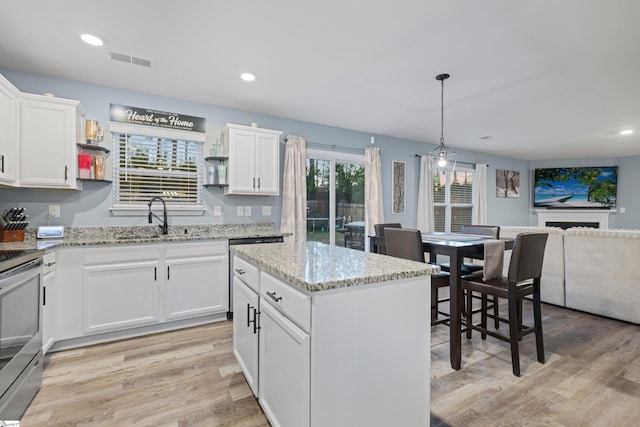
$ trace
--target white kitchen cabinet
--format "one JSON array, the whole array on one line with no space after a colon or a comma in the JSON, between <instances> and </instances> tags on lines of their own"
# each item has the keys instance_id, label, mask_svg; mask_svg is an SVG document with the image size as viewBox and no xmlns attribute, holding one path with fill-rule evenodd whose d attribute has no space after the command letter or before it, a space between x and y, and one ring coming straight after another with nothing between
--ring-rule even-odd
<instances>
[{"instance_id":1,"label":"white kitchen cabinet","mask_svg":"<svg viewBox=\"0 0 640 427\"><path fill-rule=\"evenodd\" d=\"M225 189L225 195L279 195L280 153L280 136L283 132L239 125L227 124L224 133L225 142L229 154L228 165L228 185Z\"/></svg>"},{"instance_id":2,"label":"white kitchen cabinet","mask_svg":"<svg viewBox=\"0 0 640 427\"><path fill-rule=\"evenodd\" d=\"M12 186L16 184L19 149L19 98L20 92L10 82L0 75L0 184Z\"/></svg>"},{"instance_id":3,"label":"white kitchen cabinet","mask_svg":"<svg viewBox=\"0 0 640 427\"><path fill-rule=\"evenodd\" d=\"M112 247L92 248L86 251L82 268L82 317L83 333L87 334L110 331L157 323L161 322L161 296L163 277L161 265L162 245L146 245L142 247L129 246L116 249Z\"/></svg>"},{"instance_id":4,"label":"white kitchen cabinet","mask_svg":"<svg viewBox=\"0 0 640 427\"><path fill-rule=\"evenodd\" d=\"M78 189L77 176L77 167L76 144L82 142L82 118L86 112L79 101L29 94L21 94L20 99L20 187Z\"/></svg>"},{"instance_id":5,"label":"white kitchen cabinet","mask_svg":"<svg viewBox=\"0 0 640 427\"><path fill-rule=\"evenodd\" d=\"M273 425L278 426L292 426L305 427L310 425L310 336L283 315L263 298L260 307L259 372L259 402Z\"/></svg>"},{"instance_id":6,"label":"white kitchen cabinet","mask_svg":"<svg viewBox=\"0 0 640 427\"><path fill-rule=\"evenodd\" d=\"M69 348L148 333L190 326L225 318L228 310L228 247L225 241L178 242L103 246L70 247L56 250L58 257L57 290L55 300L55 350Z\"/></svg>"},{"instance_id":7,"label":"white kitchen cabinet","mask_svg":"<svg viewBox=\"0 0 640 427\"><path fill-rule=\"evenodd\" d=\"M42 284L42 335L42 350L45 355L51 347L55 340L56 330L55 308L56 294L56 252L46 252L43 258L44 270Z\"/></svg>"},{"instance_id":8,"label":"white kitchen cabinet","mask_svg":"<svg viewBox=\"0 0 640 427\"><path fill-rule=\"evenodd\" d=\"M166 273L165 284L165 320L172 320L210 314L228 312L228 286L221 286L222 283L228 283L228 256L227 241L218 242L203 242L175 243L166 245L165 264L162 273Z\"/></svg>"},{"instance_id":9,"label":"white kitchen cabinet","mask_svg":"<svg viewBox=\"0 0 640 427\"><path fill-rule=\"evenodd\" d=\"M258 294L241 281L236 275L233 279L233 310L234 314L233 329L233 352L245 375L247 381L254 395L258 396L258 323L259 299Z\"/></svg>"}]
</instances>

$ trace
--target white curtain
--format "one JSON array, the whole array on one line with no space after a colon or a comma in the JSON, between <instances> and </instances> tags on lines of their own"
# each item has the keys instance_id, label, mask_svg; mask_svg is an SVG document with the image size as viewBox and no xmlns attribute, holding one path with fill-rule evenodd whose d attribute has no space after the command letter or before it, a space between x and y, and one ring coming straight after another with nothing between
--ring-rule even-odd
<instances>
[{"instance_id":1,"label":"white curtain","mask_svg":"<svg viewBox=\"0 0 640 427\"><path fill-rule=\"evenodd\" d=\"M287 139L285 154L283 180L281 231L284 233L291 233L291 236L285 237L285 241L295 241L302 242L306 241L306 196L306 145L305 140L301 137L289 135Z\"/></svg>"},{"instance_id":2,"label":"white curtain","mask_svg":"<svg viewBox=\"0 0 640 427\"><path fill-rule=\"evenodd\" d=\"M434 209L433 186L433 181L431 163L431 158L426 155L422 155L421 157L419 183L418 189L417 212L417 229L423 232L433 232L435 228L434 223Z\"/></svg>"},{"instance_id":3,"label":"white curtain","mask_svg":"<svg viewBox=\"0 0 640 427\"><path fill-rule=\"evenodd\" d=\"M472 193L472 201L473 205L472 212L472 224L483 225L487 225L487 172L488 164L476 164L473 180Z\"/></svg>"},{"instance_id":4,"label":"white curtain","mask_svg":"<svg viewBox=\"0 0 640 427\"><path fill-rule=\"evenodd\" d=\"M379 148L375 147L367 147L365 150L365 216L368 224L367 235L375 235L374 224L384 223L384 215L382 189L381 164L381 160Z\"/></svg>"}]
</instances>

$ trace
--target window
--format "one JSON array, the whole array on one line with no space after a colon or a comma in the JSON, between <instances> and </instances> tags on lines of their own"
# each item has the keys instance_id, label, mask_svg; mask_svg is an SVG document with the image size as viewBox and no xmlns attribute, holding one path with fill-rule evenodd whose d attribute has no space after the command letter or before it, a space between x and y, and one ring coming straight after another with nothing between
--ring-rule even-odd
<instances>
[{"instance_id":1,"label":"window","mask_svg":"<svg viewBox=\"0 0 640 427\"><path fill-rule=\"evenodd\" d=\"M434 171L433 178L434 206L434 215L435 231L446 232L460 232L463 225L469 225L472 221L472 199L473 169L456 169L452 172Z\"/></svg>"},{"instance_id":2,"label":"window","mask_svg":"<svg viewBox=\"0 0 640 427\"><path fill-rule=\"evenodd\" d=\"M364 179L364 156L351 154L309 149L307 153L307 240L320 242L364 250L365 246Z\"/></svg>"},{"instance_id":3,"label":"window","mask_svg":"<svg viewBox=\"0 0 640 427\"><path fill-rule=\"evenodd\" d=\"M149 200L156 196L163 197L169 210L203 210L202 189L202 177L203 153L202 142L128 133L113 132L113 175L114 179L113 204L114 210L134 210L142 208L146 211Z\"/></svg>"}]
</instances>

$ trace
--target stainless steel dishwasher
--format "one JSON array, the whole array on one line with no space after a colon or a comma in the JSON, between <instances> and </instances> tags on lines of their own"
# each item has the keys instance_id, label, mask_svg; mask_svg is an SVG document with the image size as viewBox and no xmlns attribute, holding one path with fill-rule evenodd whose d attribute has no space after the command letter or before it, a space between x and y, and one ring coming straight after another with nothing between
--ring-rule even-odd
<instances>
[{"instance_id":1,"label":"stainless steel dishwasher","mask_svg":"<svg viewBox=\"0 0 640 427\"><path fill-rule=\"evenodd\" d=\"M227 319L233 319L233 263L232 246L237 245L253 244L276 243L280 243L284 241L282 235L277 235L273 236L263 237L229 239L229 281L228 285L229 305L229 310L227 313Z\"/></svg>"}]
</instances>

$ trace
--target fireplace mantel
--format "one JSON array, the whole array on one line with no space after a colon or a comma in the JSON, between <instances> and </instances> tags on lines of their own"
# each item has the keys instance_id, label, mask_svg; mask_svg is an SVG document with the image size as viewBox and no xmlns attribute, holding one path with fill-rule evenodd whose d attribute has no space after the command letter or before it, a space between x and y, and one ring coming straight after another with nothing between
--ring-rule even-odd
<instances>
[{"instance_id":1,"label":"fireplace mantel","mask_svg":"<svg viewBox=\"0 0 640 427\"><path fill-rule=\"evenodd\" d=\"M609 215L615 211L609 210L600 210L586 209L582 210L578 209L537 209L535 211L538 216L538 226L546 226L548 222L560 222L583 223L598 223L598 228L603 229L609 229Z\"/></svg>"}]
</instances>

